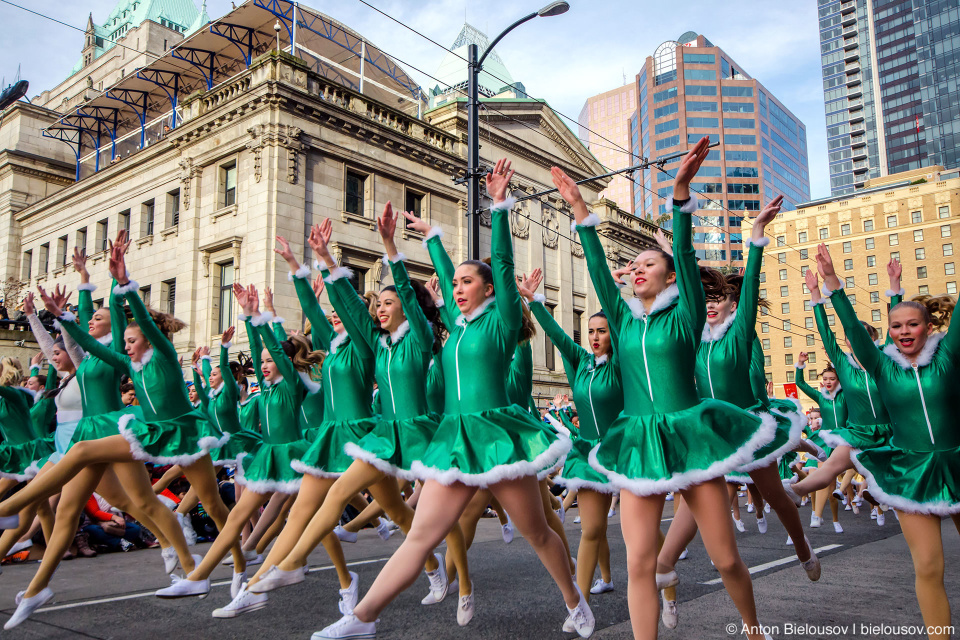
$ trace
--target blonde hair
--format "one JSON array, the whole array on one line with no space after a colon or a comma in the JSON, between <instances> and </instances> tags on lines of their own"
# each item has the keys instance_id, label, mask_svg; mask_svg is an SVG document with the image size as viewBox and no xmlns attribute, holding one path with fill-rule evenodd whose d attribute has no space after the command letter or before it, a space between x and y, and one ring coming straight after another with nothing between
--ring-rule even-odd
<instances>
[{"instance_id":1,"label":"blonde hair","mask_svg":"<svg viewBox=\"0 0 960 640\"><path fill-rule=\"evenodd\" d=\"M309 373L316 367L320 367L325 357L323 352L313 350L311 341L302 334L294 334L280 344L284 352L289 358L297 371Z\"/></svg>"},{"instance_id":2,"label":"blonde hair","mask_svg":"<svg viewBox=\"0 0 960 640\"><path fill-rule=\"evenodd\" d=\"M164 313L149 307L147 309L153 321L161 332L170 340L173 334L178 332L185 328L187 324L168 313ZM143 333L139 325L136 321L131 321L126 328L134 328Z\"/></svg>"},{"instance_id":3,"label":"blonde hair","mask_svg":"<svg viewBox=\"0 0 960 640\"><path fill-rule=\"evenodd\" d=\"M23 380L23 367L19 359L8 356L0 358L0 386L17 386L21 384Z\"/></svg>"},{"instance_id":4,"label":"blonde hair","mask_svg":"<svg viewBox=\"0 0 960 640\"><path fill-rule=\"evenodd\" d=\"M888 317L898 308L903 307L917 309L921 314L925 323L932 324L937 331L942 330L949 326L950 318L957 302L949 295L932 296L928 295L919 295L908 301L904 301L892 308Z\"/></svg>"}]
</instances>

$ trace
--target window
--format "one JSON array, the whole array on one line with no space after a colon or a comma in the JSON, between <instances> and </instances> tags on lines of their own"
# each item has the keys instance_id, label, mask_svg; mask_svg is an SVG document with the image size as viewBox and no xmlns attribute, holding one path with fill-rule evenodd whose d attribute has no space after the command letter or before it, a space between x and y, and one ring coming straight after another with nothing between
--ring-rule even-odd
<instances>
[{"instance_id":1,"label":"window","mask_svg":"<svg viewBox=\"0 0 960 640\"><path fill-rule=\"evenodd\" d=\"M878 274L874 273L870 273L869 275L868 273L868 284L874 286L878 285Z\"/></svg>"},{"instance_id":2,"label":"window","mask_svg":"<svg viewBox=\"0 0 960 640\"><path fill-rule=\"evenodd\" d=\"M808 354L809 358L808 359L809 363L814 364L816 363L816 353L810 353ZM811 372L813 380L817 376L815 372Z\"/></svg>"},{"instance_id":3,"label":"window","mask_svg":"<svg viewBox=\"0 0 960 640\"><path fill-rule=\"evenodd\" d=\"M753 87L731 86L722 86L722 96L729 97L753 97Z\"/></svg>"},{"instance_id":4,"label":"window","mask_svg":"<svg viewBox=\"0 0 960 640\"><path fill-rule=\"evenodd\" d=\"M852 306L856 304L856 294L849 294L848 297L849 300Z\"/></svg>"},{"instance_id":5,"label":"window","mask_svg":"<svg viewBox=\"0 0 960 640\"><path fill-rule=\"evenodd\" d=\"M786 254L785 252L781 252L777 254L778 262L778 263L783 264L787 263L786 262Z\"/></svg>"},{"instance_id":6,"label":"window","mask_svg":"<svg viewBox=\"0 0 960 640\"><path fill-rule=\"evenodd\" d=\"M87 228L83 227L76 232L76 239L75 246L81 253L85 253L87 249Z\"/></svg>"},{"instance_id":7,"label":"window","mask_svg":"<svg viewBox=\"0 0 960 640\"><path fill-rule=\"evenodd\" d=\"M950 217L949 208L950 207L944 206L940 207L939 206L939 210L938 214L941 219Z\"/></svg>"},{"instance_id":8,"label":"window","mask_svg":"<svg viewBox=\"0 0 960 640\"><path fill-rule=\"evenodd\" d=\"M948 294L955 295L957 294L957 285L956 281L946 282L946 291Z\"/></svg>"},{"instance_id":9,"label":"window","mask_svg":"<svg viewBox=\"0 0 960 640\"><path fill-rule=\"evenodd\" d=\"M767 366L771 366L772 362L771 356L769 355L764 355L764 365Z\"/></svg>"},{"instance_id":10,"label":"window","mask_svg":"<svg viewBox=\"0 0 960 640\"><path fill-rule=\"evenodd\" d=\"M765 272L761 272L759 281L762 283L765 283L766 281L766 274Z\"/></svg>"},{"instance_id":11,"label":"window","mask_svg":"<svg viewBox=\"0 0 960 640\"><path fill-rule=\"evenodd\" d=\"M786 240L785 236L781 235L776 237L776 240L777 246L785 246L786 244Z\"/></svg>"},{"instance_id":12,"label":"window","mask_svg":"<svg viewBox=\"0 0 960 640\"><path fill-rule=\"evenodd\" d=\"M142 300L144 305L148 307L151 306L151 286L148 285L139 289L139 294Z\"/></svg>"},{"instance_id":13,"label":"window","mask_svg":"<svg viewBox=\"0 0 960 640\"><path fill-rule=\"evenodd\" d=\"M928 295L929 293L929 286L927 285L920 285L918 288L918 294L923 295Z\"/></svg>"},{"instance_id":14,"label":"window","mask_svg":"<svg viewBox=\"0 0 960 640\"><path fill-rule=\"evenodd\" d=\"M789 365L793 365L794 363L794 358L792 353L789 353L785 354L785 364Z\"/></svg>"},{"instance_id":15,"label":"window","mask_svg":"<svg viewBox=\"0 0 960 640\"><path fill-rule=\"evenodd\" d=\"M166 209L167 213L166 218L166 228L178 227L180 214L180 190L176 189L167 193L166 200Z\"/></svg>"},{"instance_id":16,"label":"window","mask_svg":"<svg viewBox=\"0 0 960 640\"><path fill-rule=\"evenodd\" d=\"M782 280L787 280L788 278L787 271L786 269L783 269L779 270L779 279Z\"/></svg>"},{"instance_id":17,"label":"window","mask_svg":"<svg viewBox=\"0 0 960 640\"><path fill-rule=\"evenodd\" d=\"M850 241L846 241L842 243L842 249L843 253L852 253L852 244Z\"/></svg>"},{"instance_id":18,"label":"window","mask_svg":"<svg viewBox=\"0 0 960 640\"><path fill-rule=\"evenodd\" d=\"M845 259L844 262L844 270L853 270L853 260L851 259Z\"/></svg>"},{"instance_id":19,"label":"window","mask_svg":"<svg viewBox=\"0 0 960 640\"><path fill-rule=\"evenodd\" d=\"M548 335L544 334L545 358L547 369L552 371L555 370L555 348L553 343L550 339ZM555 306L547 304L545 307L552 317L554 316Z\"/></svg>"},{"instance_id":20,"label":"window","mask_svg":"<svg viewBox=\"0 0 960 640\"><path fill-rule=\"evenodd\" d=\"M684 69L684 80L716 80L716 70Z\"/></svg>"},{"instance_id":21,"label":"window","mask_svg":"<svg viewBox=\"0 0 960 640\"><path fill-rule=\"evenodd\" d=\"M787 286L781 286L780 289L780 296L783 297L788 297L789 295L789 287Z\"/></svg>"},{"instance_id":22,"label":"window","mask_svg":"<svg viewBox=\"0 0 960 640\"><path fill-rule=\"evenodd\" d=\"M131 210L127 209L119 213L118 218L119 230L127 231L129 235L130 228L131 216Z\"/></svg>"},{"instance_id":23,"label":"window","mask_svg":"<svg viewBox=\"0 0 960 640\"><path fill-rule=\"evenodd\" d=\"M43 275L49 271L50 265L50 243L45 241L40 247L40 264L37 270L38 275Z\"/></svg>"},{"instance_id":24,"label":"window","mask_svg":"<svg viewBox=\"0 0 960 640\"><path fill-rule=\"evenodd\" d=\"M951 237L951 229L950 225L943 225L940 227L941 231L941 237Z\"/></svg>"},{"instance_id":25,"label":"window","mask_svg":"<svg viewBox=\"0 0 960 640\"><path fill-rule=\"evenodd\" d=\"M851 289L855 287L854 276L849 276L844 279L845 281L845 287L849 289Z\"/></svg>"},{"instance_id":26,"label":"window","mask_svg":"<svg viewBox=\"0 0 960 640\"><path fill-rule=\"evenodd\" d=\"M786 303L781 303L781 313L786 314L790 313L790 306L789 302L784 302Z\"/></svg>"},{"instance_id":27,"label":"window","mask_svg":"<svg viewBox=\"0 0 960 640\"><path fill-rule=\"evenodd\" d=\"M363 216L365 208L364 204L367 176L348 169L346 173L345 186L345 195L344 206L346 212L359 216Z\"/></svg>"},{"instance_id":28,"label":"window","mask_svg":"<svg viewBox=\"0 0 960 640\"><path fill-rule=\"evenodd\" d=\"M807 346L811 346L815 345L815 336L812 334L810 334L806 336L806 342Z\"/></svg>"},{"instance_id":29,"label":"window","mask_svg":"<svg viewBox=\"0 0 960 640\"><path fill-rule=\"evenodd\" d=\"M866 260L868 268L869 267L875 267L876 265L876 256L872 255L868 256Z\"/></svg>"},{"instance_id":30,"label":"window","mask_svg":"<svg viewBox=\"0 0 960 640\"><path fill-rule=\"evenodd\" d=\"M919 230L914 230L913 234L914 238L914 241L923 241L923 230L921 229L917 229Z\"/></svg>"},{"instance_id":31,"label":"window","mask_svg":"<svg viewBox=\"0 0 960 640\"><path fill-rule=\"evenodd\" d=\"M873 292L870 292L870 300L871 304L876 304L880 302L879 292L875 291L871 291Z\"/></svg>"},{"instance_id":32,"label":"window","mask_svg":"<svg viewBox=\"0 0 960 640\"><path fill-rule=\"evenodd\" d=\"M759 289L758 294L759 294L759 298L766 299L767 295L767 290L765 289Z\"/></svg>"},{"instance_id":33,"label":"window","mask_svg":"<svg viewBox=\"0 0 960 640\"><path fill-rule=\"evenodd\" d=\"M918 279L923 279L927 278L927 267L923 266L924 267L918 267L917 270L917 275Z\"/></svg>"},{"instance_id":34,"label":"window","mask_svg":"<svg viewBox=\"0 0 960 640\"><path fill-rule=\"evenodd\" d=\"M801 265L801 276L805 276L808 270L809 270L809 266L807 265Z\"/></svg>"},{"instance_id":35,"label":"window","mask_svg":"<svg viewBox=\"0 0 960 640\"><path fill-rule=\"evenodd\" d=\"M865 232L869 232L874 230L874 221L872 220L864 220L863 223L863 231Z\"/></svg>"},{"instance_id":36,"label":"window","mask_svg":"<svg viewBox=\"0 0 960 640\"><path fill-rule=\"evenodd\" d=\"M945 263L944 267L945 273L945 275L955 275L955 263L951 262L949 263Z\"/></svg>"},{"instance_id":37,"label":"window","mask_svg":"<svg viewBox=\"0 0 960 640\"><path fill-rule=\"evenodd\" d=\"M897 232L892 234L890 234L888 238L889 242L889 246L896 246L899 244L899 240Z\"/></svg>"},{"instance_id":38,"label":"window","mask_svg":"<svg viewBox=\"0 0 960 640\"><path fill-rule=\"evenodd\" d=\"M820 240L821 239L828 239L829 237L829 232L828 228L820 228L818 231Z\"/></svg>"},{"instance_id":39,"label":"window","mask_svg":"<svg viewBox=\"0 0 960 640\"><path fill-rule=\"evenodd\" d=\"M787 348L792 348L792 338L793 337L787 336L783 339L784 343L784 347Z\"/></svg>"},{"instance_id":40,"label":"window","mask_svg":"<svg viewBox=\"0 0 960 640\"><path fill-rule=\"evenodd\" d=\"M875 248L875 239L871 237L865 239L865 247L867 250L871 250Z\"/></svg>"},{"instance_id":41,"label":"window","mask_svg":"<svg viewBox=\"0 0 960 640\"><path fill-rule=\"evenodd\" d=\"M144 202L141 207L141 237L147 237L153 235L154 231L155 204L153 199L149 201Z\"/></svg>"},{"instance_id":42,"label":"window","mask_svg":"<svg viewBox=\"0 0 960 640\"><path fill-rule=\"evenodd\" d=\"M761 333L769 333L769 324L767 323L761 323Z\"/></svg>"},{"instance_id":43,"label":"window","mask_svg":"<svg viewBox=\"0 0 960 640\"><path fill-rule=\"evenodd\" d=\"M871 318L873 322L880 322L881 320L881 312L878 310L872 310L871 314Z\"/></svg>"},{"instance_id":44,"label":"window","mask_svg":"<svg viewBox=\"0 0 960 640\"><path fill-rule=\"evenodd\" d=\"M175 314L176 282L175 278L161 282L161 298L160 311L171 314L171 315Z\"/></svg>"},{"instance_id":45,"label":"window","mask_svg":"<svg viewBox=\"0 0 960 640\"><path fill-rule=\"evenodd\" d=\"M788 371L786 374L786 378L788 383L791 383L795 381L795 372L793 371Z\"/></svg>"},{"instance_id":46,"label":"window","mask_svg":"<svg viewBox=\"0 0 960 640\"><path fill-rule=\"evenodd\" d=\"M834 326L835 324L835 315L833 314L828 314L827 318L829 327L830 326Z\"/></svg>"},{"instance_id":47,"label":"window","mask_svg":"<svg viewBox=\"0 0 960 640\"><path fill-rule=\"evenodd\" d=\"M108 237L109 232L108 229L108 219L104 218L96 223L95 250L98 252L107 251L109 238Z\"/></svg>"},{"instance_id":48,"label":"window","mask_svg":"<svg viewBox=\"0 0 960 640\"><path fill-rule=\"evenodd\" d=\"M699 54L683 53L683 62L686 64L715 64L716 62L714 54Z\"/></svg>"},{"instance_id":49,"label":"window","mask_svg":"<svg viewBox=\"0 0 960 640\"><path fill-rule=\"evenodd\" d=\"M222 334L226 329L233 325L233 309L234 299L232 291L233 287L234 265L232 260L223 263L217 264L216 272L218 280L216 305L217 319L216 325L218 334Z\"/></svg>"},{"instance_id":50,"label":"window","mask_svg":"<svg viewBox=\"0 0 960 640\"><path fill-rule=\"evenodd\" d=\"M890 259L893 260L899 261L900 259L900 253L897 251L890 253Z\"/></svg>"},{"instance_id":51,"label":"window","mask_svg":"<svg viewBox=\"0 0 960 640\"><path fill-rule=\"evenodd\" d=\"M915 249L915 258L918 260L925 259L925 248L921 247Z\"/></svg>"},{"instance_id":52,"label":"window","mask_svg":"<svg viewBox=\"0 0 960 640\"><path fill-rule=\"evenodd\" d=\"M33 254L32 250L23 251L21 274L21 279L26 280L30 280L32 277L32 262Z\"/></svg>"},{"instance_id":53,"label":"window","mask_svg":"<svg viewBox=\"0 0 960 640\"><path fill-rule=\"evenodd\" d=\"M573 313L574 318L573 331L573 339L576 344L581 345L581 332L582 318L583 312L575 310Z\"/></svg>"},{"instance_id":54,"label":"window","mask_svg":"<svg viewBox=\"0 0 960 640\"><path fill-rule=\"evenodd\" d=\"M423 194L412 191L408 189L405 194L405 206L404 211L413 213L419 218L423 218L423 212L422 214L424 195Z\"/></svg>"},{"instance_id":55,"label":"window","mask_svg":"<svg viewBox=\"0 0 960 640\"><path fill-rule=\"evenodd\" d=\"M812 304L810 300L806 299L803 304L804 311L807 312L812 311Z\"/></svg>"},{"instance_id":56,"label":"window","mask_svg":"<svg viewBox=\"0 0 960 640\"><path fill-rule=\"evenodd\" d=\"M789 320L783 320L782 323L782 329L785 331L791 331L792 329L791 321Z\"/></svg>"},{"instance_id":57,"label":"window","mask_svg":"<svg viewBox=\"0 0 960 640\"><path fill-rule=\"evenodd\" d=\"M220 208L232 206L236 203L237 175L237 164L235 160L224 164L219 167L219 189L220 193L219 202Z\"/></svg>"},{"instance_id":58,"label":"window","mask_svg":"<svg viewBox=\"0 0 960 640\"><path fill-rule=\"evenodd\" d=\"M762 349L767 350L769 350L770 346L770 340L769 338L765 338L761 340L762 345Z\"/></svg>"},{"instance_id":59,"label":"window","mask_svg":"<svg viewBox=\"0 0 960 640\"><path fill-rule=\"evenodd\" d=\"M800 231L802 232L798 232L798 242L803 243L807 242L807 238L808 236L806 231Z\"/></svg>"},{"instance_id":60,"label":"window","mask_svg":"<svg viewBox=\"0 0 960 640\"><path fill-rule=\"evenodd\" d=\"M851 233L851 225L848 223L843 223L845 224L841 224L840 231L841 229L841 235L843 236L850 235Z\"/></svg>"},{"instance_id":61,"label":"window","mask_svg":"<svg viewBox=\"0 0 960 640\"><path fill-rule=\"evenodd\" d=\"M887 217L887 226L888 228L892 228L897 226L897 217L896 215L892 215Z\"/></svg>"},{"instance_id":62,"label":"window","mask_svg":"<svg viewBox=\"0 0 960 640\"><path fill-rule=\"evenodd\" d=\"M952 243L942 244L942 253L944 257L953 256L953 250Z\"/></svg>"},{"instance_id":63,"label":"window","mask_svg":"<svg viewBox=\"0 0 960 640\"><path fill-rule=\"evenodd\" d=\"M915 212L911 212L911 222L914 223L918 223L922 222L922 211L913 211Z\"/></svg>"},{"instance_id":64,"label":"window","mask_svg":"<svg viewBox=\"0 0 960 640\"><path fill-rule=\"evenodd\" d=\"M805 317L804 320L804 325L806 329L813 329L814 327L814 319L811 317Z\"/></svg>"}]
</instances>

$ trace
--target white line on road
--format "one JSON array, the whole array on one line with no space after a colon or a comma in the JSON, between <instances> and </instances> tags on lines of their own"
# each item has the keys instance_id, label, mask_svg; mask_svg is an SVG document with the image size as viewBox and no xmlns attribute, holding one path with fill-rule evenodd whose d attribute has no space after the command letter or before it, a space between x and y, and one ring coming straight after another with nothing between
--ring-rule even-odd
<instances>
[{"instance_id":1,"label":"white line on road","mask_svg":"<svg viewBox=\"0 0 960 640\"><path fill-rule=\"evenodd\" d=\"M156 590L124 595L64 604L40 608L35 613L50 612L128 600L154 596ZM348 567L384 562L390 558L388 557L346 563ZM333 570L334 566L330 565L311 568L307 573L312 573ZM217 587L231 584L232 580L223 580L211 583L211 587Z\"/></svg>"},{"instance_id":2,"label":"white line on road","mask_svg":"<svg viewBox=\"0 0 960 640\"><path fill-rule=\"evenodd\" d=\"M751 575L774 567L798 561L798 556L794 555L789 557L765 563L749 569ZM819 553L839 548L843 546L839 544L832 544L814 549L814 553ZM722 579L719 578L699 583L703 585L714 585L722 583Z\"/></svg>"}]
</instances>

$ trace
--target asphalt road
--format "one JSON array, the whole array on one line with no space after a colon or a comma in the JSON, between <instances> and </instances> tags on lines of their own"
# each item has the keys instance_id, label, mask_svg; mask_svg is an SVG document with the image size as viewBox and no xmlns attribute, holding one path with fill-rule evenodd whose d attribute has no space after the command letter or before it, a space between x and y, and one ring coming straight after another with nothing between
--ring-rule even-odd
<instances>
[{"instance_id":1,"label":"asphalt road","mask_svg":"<svg viewBox=\"0 0 960 640\"><path fill-rule=\"evenodd\" d=\"M52 581L55 599L18 628L0 633L8 639L192 639L225 638L248 639L309 638L311 633L338 619L337 580L321 547L311 558L312 573L304 583L272 593L268 608L231 620L214 620L210 613L229 601L229 568L222 567L214 574L215 586L207 599L158 600L152 591L168 585L158 551L140 551L65 562ZM775 516L768 516L769 532L759 535L752 514L743 513L748 531L737 534L742 556L752 571L760 619L779 638L891 638L897 635L889 629L869 629L861 625L921 625L919 610L913 592L912 564L896 518L889 511L885 527L877 527L866 509L858 516L842 511L843 534L836 534L829 522L807 533L823 562L823 576L818 583L810 583L785 543L786 535ZM559 593L529 547L519 535L511 545L504 545L496 519L482 520L470 556L476 596L476 617L466 629L456 626L456 598L428 607L419 605L428 588L424 575L383 613L378 639L515 639L571 637L560 630L566 614ZM698 539L690 547L689 559L679 562L680 627L673 631L661 628L661 639L732 637L725 628L740 621ZM617 516L610 521L609 535L616 592L593 597L592 604L597 620L596 639L631 638L626 601L625 551ZM402 539L399 534L384 543L370 530L363 532L358 543L344 546L350 567L359 574L363 592ZM26 586L37 565L6 566L0 580L0 614L11 615L15 594ZM943 526L948 592L954 603L960 602L960 576L955 569L960 558L957 531L948 519ZM575 548L580 535L571 510L565 526L571 547ZM666 531L672 508L668 502L662 526ZM800 509L805 525L809 522L809 507Z\"/></svg>"}]
</instances>

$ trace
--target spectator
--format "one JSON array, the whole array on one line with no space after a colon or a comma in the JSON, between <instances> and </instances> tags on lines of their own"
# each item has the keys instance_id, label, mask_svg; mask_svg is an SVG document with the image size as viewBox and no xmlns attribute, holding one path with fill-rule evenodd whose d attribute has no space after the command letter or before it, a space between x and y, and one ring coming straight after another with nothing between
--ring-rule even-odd
<instances>
[{"instance_id":1,"label":"spectator","mask_svg":"<svg viewBox=\"0 0 960 640\"><path fill-rule=\"evenodd\" d=\"M124 406L129 406L140 405L136 398L135 387L132 383L127 382L121 385L120 389L122 402L123 402Z\"/></svg>"},{"instance_id":2,"label":"spectator","mask_svg":"<svg viewBox=\"0 0 960 640\"><path fill-rule=\"evenodd\" d=\"M90 544L95 547L102 547L109 551L129 551L143 544L143 533L141 528L137 523L127 520L121 512L111 506L98 494L94 493L87 502L84 508L84 514L89 521L80 527L88 535Z\"/></svg>"}]
</instances>

